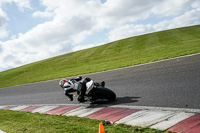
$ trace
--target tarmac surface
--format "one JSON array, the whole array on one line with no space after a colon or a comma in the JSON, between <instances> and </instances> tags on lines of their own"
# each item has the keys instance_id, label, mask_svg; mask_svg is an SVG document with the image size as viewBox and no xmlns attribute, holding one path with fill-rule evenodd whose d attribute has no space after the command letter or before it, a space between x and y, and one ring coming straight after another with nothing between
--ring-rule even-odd
<instances>
[{"instance_id":1,"label":"tarmac surface","mask_svg":"<svg viewBox=\"0 0 200 133\"><path fill-rule=\"evenodd\" d=\"M106 86L115 92L117 96L117 101L111 104L116 105L145 106L162 107L185 108L200 109L200 103L199 105L200 97L200 54L196 54L177 58L139 65L136 66L107 71L102 72L83 75L83 77L89 77L96 81L100 81L104 80L106 82ZM72 102L68 101L64 94L62 89L58 85L58 78L57 80L53 80L42 82L27 84L4 88L0 88L0 105L10 105L33 104L80 104L75 100Z\"/></svg>"}]
</instances>

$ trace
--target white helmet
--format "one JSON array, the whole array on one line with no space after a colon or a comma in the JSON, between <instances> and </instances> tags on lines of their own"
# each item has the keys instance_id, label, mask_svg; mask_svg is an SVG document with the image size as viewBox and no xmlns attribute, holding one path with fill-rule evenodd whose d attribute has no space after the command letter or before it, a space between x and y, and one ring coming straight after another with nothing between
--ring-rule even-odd
<instances>
[{"instance_id":1,"label":"white helmet","mask_svg":"<svg viewBox=\"0 0 200 133\"><path fill-rule=\"evenodd\" d=\"M59 81L59 87L60 85L63 89L65 83L68 81L64 78Z\"/></svg>"}]
</instances>

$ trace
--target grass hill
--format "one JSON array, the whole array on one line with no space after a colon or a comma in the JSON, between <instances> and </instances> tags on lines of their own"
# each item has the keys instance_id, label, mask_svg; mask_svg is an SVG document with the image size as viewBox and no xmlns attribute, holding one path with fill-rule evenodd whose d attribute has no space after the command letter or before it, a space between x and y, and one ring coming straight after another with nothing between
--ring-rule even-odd
<instances>
[{"instance_id":1,"label":"grass hill","mask_svg":"<svg viewBox=\"0 0 200 133\"><path fill-rule=\"evenodd\" d=\"M164 59L200 52L200 25L195 26L180 28L147 34L139 36L129 38L109 43L104 45L75 52L62 55L33 63L16 68L1 72L0 73L0 88L4 87L22 84L53 79L83 74L112 69L140 64L151 62L159 60Z\"/></svg>"}]
</instances>

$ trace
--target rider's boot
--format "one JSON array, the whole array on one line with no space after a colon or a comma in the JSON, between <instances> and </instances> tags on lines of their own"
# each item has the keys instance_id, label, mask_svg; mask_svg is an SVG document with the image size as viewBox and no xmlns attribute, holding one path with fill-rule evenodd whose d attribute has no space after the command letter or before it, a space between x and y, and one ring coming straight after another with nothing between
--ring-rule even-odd
<instances>
[{"instance_id":1,"label":"rider's boot","mask_svg":"<svg viewBox=\"0 0 200 133\"><path fill-rule=\"evenodd\" d=\"M72 101L73 101L73 95L68 95L69 100Z\"/></svg>"},{"instance_id":2,"label":"rider's boot","mask_svg":"<svg viewBox=\"0 0 200 133\"><path fill-rule=\"evenodd\" d=\"M101 82L95 82L95 85L105 87L105 82L103 81Z\"/></svg>"},{"instance_id":3,"label":"rider's boot","mask_svg":"<svg viewBox=\"0 0 200 133\"><path fill-rule=\"evenodd\" d=\"M101 83L102 88L103 87L105 87L105 82L103 80Z\"/></svg>"},{"instance_id":4,"label":"rider's boot","mask_svg":"<svg viewBox=\"0 0 200 133\"><path fill-rule=\"evenodd\" d=\"M85 102L84 95L79 95L78 100L80 102Z\"/></svg>"}]
</instances>

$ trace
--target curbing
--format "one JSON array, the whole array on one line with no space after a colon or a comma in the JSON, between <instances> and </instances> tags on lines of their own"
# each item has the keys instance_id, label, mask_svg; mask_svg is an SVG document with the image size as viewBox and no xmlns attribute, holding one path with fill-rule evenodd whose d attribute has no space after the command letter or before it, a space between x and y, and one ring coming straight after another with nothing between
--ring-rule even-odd
<instances>
[{"instance_id":1,"label":"curbing","mask_svg":"<svg viewBox=\"0 0 200 133\"><path fill-rule=\"evenodd\" d=\"M0 106L0 110L5 110L22 111L35 113L35 112L55 115L76 116L80 117L84 117L92 119L103 120L109 121L114 124L118 124L122 123L135 126L147 127L175 132L189 132L191 133L200 132L200 109L166 108L155 107L139 106L121 106L117 105L113 106L91 105L84 104L80 105L72 104L65 104L47 105L43 105L40 104L36 105L8 105ZM1 129L0 132L5 133Z\"/></svg>"}]
</instances>

